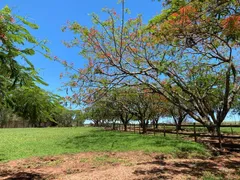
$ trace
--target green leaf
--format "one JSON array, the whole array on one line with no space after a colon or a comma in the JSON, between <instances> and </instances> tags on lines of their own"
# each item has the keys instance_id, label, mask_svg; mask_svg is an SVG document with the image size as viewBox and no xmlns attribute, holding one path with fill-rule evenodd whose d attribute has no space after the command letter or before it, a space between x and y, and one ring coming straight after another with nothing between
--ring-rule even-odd
<instances>
[{"instance_id":1,"label":"green leaf","mask_svg":"<svg viewBox=\"0 0 240 180\"><path fill-rule=\"evenodd\" d=\"M39 26L35 24L28 21L22 17L20 16L16 16L18 19L22 21L22 23L23 23L28 26L32 28L33 29L39 29Z\"/></svg>"},{"instance_id":2,"label":"green leaf","mask_svg":"<svg viewBox=\"0 0 240 180\"><path fill-rule=\"evenodd\" d=\"M22 52L28 55L34 55L35 53L36 52L32 49L27 48L21 51Z\"/></svg>"},{"instance_id":3,"label":"green leaf","mask_svg":"<svg viewBox=\"0 0 240 180\"><path fill-rule=\"evenodd\" d=\"M6 5L2 10L3 12L7 14L11 14L11 9Z\"/></svg>"}]
</instances>

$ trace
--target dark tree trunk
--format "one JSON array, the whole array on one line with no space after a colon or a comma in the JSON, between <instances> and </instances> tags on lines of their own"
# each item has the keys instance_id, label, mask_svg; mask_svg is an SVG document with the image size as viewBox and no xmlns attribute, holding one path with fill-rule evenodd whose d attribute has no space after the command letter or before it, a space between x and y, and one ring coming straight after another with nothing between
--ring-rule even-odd
<instances>
[{"instance_id":1,"label":"dark tree trunk","mask_svg":"<svg viewBox=\"0 0 240 180\"><path fill-rule=\"evenodd\" d=\"M143 120L141 122L142 129L142 133L145 134L147 133L147 131L148 119L147 121Z\"/></svg>"},{"instance_id":2,"label":"dark tree trunk","mask_svg":"<svg viewBox=\"0 0 240 180\"><path fill-rule=\"evenodd\" d=\"M216 128L217 130L217 134L219 142L219 148L222 149L222 140L220 126L222 125L218 124Z\"/></svg>"},{"instance_id":3,"label":"dark tree trunk","mask_svg":"<svg viewBox=\"0 0 240 180\"><path fill-rule=\"evenodd\" d=\"M178 121L176 124L176 131L178 131L182 130L182 121Z\"/></svg>"},{"instance_id":4,"label":"dark tree trunk","mask_svg":"<svg viewBox=\"0 0 240 180\"><path fill-rule=\"evenodd\" d=\"M124 131L127 131L127 124L125 122L124 127Z\"/></svg>"},{"instance_id":5,"label":"dark tree trunk","mask_svg":"<svg viewBox=\"0 0 240 180\"><path fill-rule=\"evenodd\" d=\"M215 135L217 131L217 127L212 124L208 125L203 123L203 127L204 126L207 128L208 132L214 135L214 133Z\"/></svg>"},{"instance_id":6,"label":"dark tree trunk","mask_svg":"<svg viewBox=\"0 0 240 180\"><path fill-rule=\"evenodd\" d=\"M113 130L116 130L115 124L116 125L114 121L113 124Z\"/></svg>"},{"instance_id":7,"label":"dark tree trunk","mask_svg":"<svg viewBox=\"0 0 240 180\"><path fill-rule=\"evenodd\" d=\"M94 123L96 127L97 126L98 128L99 124L99 121L97 119Z\"/></svg>"},{"instance_id":8,"label":"dark tree trunk","mask_svg":"<svg viewBox=\"0 0 240 180\"><path fill-rule=\"evenodd\" d=\"M147 133L147 128L145 123L143 123L142 126L142 133L145 134Z\"/></svg>"},{"instance_id":9,"label":"dark tree trunk","mask_svg":"<svg viewBox=\"0 0 240 180\"><path fill-rule=\"evenodd\" d=\"M155 118L157 119L153 119L153 120L152 123L153 121L153 125L157 130L158 128L158 124L159 118Z\"/></svg>"}]
</instances>

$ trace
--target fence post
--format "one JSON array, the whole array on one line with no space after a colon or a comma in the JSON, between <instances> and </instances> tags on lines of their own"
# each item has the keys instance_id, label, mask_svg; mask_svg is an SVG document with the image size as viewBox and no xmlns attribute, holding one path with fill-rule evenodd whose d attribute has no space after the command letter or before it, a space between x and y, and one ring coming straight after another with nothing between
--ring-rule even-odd
<instances>
[{"instance_id":1,"label":"fence post","mask_svg":"<svg viewBox=\"0 0 240 180\"><path fill-rule=\"evenodd\" d=\"M176 136L177 134L177 139L179 135L179 131L177 126L176 134L177 132Z\"/></svg>"},{"instance_id":2,"label":"fence post","mask_svg":"<svg viewBox=\"0 0 240 180\"><path fill-rule=\"evenodd\" d=\"M164 125L164 138L166 135L166 131L165 122Z\"/></svg>"},{"instance_id":3,"label":"fence post","mask_svg":"<svg viewBox=\"0 0 240 180\"><path fill-rule=\"evenodd\" d=\"M141 133L140 124L139 125L139 135Z\"/></svg>"},{"instance_id":4,"label":"fence post","mask_svg":"<svg viewBox=\"0 0 240 180\"><path fill-rule=\"evenodd\" d=\"M156 132L155 131L155 124L153 127L154 135L154 137Z\"/></svg>"},{"instance_id":5,"label":"fence post","mask_svg":"<svg viewBox=\"0 0 240 180\"><path fill-rule=\"evenodd\" d=\"M115 130L115 122L113 122L113 130Z\"/></svg>"},{"instance_id":6,"label":"fence post","mask_svg":"<svg viewBox=\"0 0 240 180\"><path fill-rule=\"evenodd\" d=\"M231 128L231 133L233 136L233 131L232 124L230 124Z\"/></svg>"},{"instance_id":7,"label":"fence post","mask_svg":"<svg viewBox=\"0 0 240 180\"><path fill-rule=\"evenodd\" d=\"M135 133L135 123L134 125L134 135Z\"/></svg>"},{"instance_id":8,"label":"fence post","mask_svg":"<svg viewBox=\"0 0 240 180\"><path fill-rule=\"evenodd\" d=\"M220 125L217 125L217 135L218 133L219 145L221 151L222 149L222 145L221 134Z\"/></svg>"},{"instance_id":9,"label":"fence post","mask_svg":"<svg viewBox=\"0 0 240 180\"><path fill-rule=\"evenodd\" d=\"M194 136L195 142L197 142L196 129L196 123L192 124L194 125Z\"/></svg>"}]
</instances>

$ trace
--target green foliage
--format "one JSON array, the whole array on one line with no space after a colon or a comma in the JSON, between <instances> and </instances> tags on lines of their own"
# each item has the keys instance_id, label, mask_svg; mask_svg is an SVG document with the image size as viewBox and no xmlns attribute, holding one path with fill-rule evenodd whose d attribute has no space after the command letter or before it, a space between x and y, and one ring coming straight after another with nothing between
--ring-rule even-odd
<instances>
[{"instance_id":1,"label":"green foliage","mask_svg":"<svg viewBox=\"0 0 240 180\"><path fill-rule=\"evenodd\" d=\"M23 87L14 89L14 90L8 92L8 96L11 97L11 101L9 103L14 111L15 112L20 116L24 118L24 120L31 124L35 126L40 126L41 123L50 121L55 122L53 118L53 111L55 107L59 103L57 97L57 96L47 92L36 86L27 87L25 86Z\"/></svg>"},{"instance_id":2,"label":"green foliage","mask_svg":"<svg viewBox=\"0 0 240 180\"><path fill-rule=\"evenodd\" d=\"M36 156L41 156L61 154L68 153L87 152L91 151L95 152L118 151L135 151L158 152L175 155L183 151L187 154L196 153L203 156L208 155L208 152L203 145L188 141L182 140L176 140L174 136L162 137L164 136L147 136L136 134L115 132L111 131L105 131L101 129L91 128L87 128L45 128L37 129L39 128L17 129L0 129L1 140L0 143L0 160L5 161Z\"/></svg>"},{"instance_id":3,"label":"green foliage","mask_svg":"<svg viewBox=\"0 0 240 180\"><path fill-rule=\"evenodd\" d=\"M22 123L22 119L14 113L12 109L10 108L8 108L2 105L0 105L0 128L6 127L6 126L9 122L13 122L13 123L21 121Z\"/></svg>"},{"instance_id":4,"label":"green foliage","mask_svg":"<svg viewBox=\"0 0 240 180\"><path fill-rule=\"evenodd\" d=\"M88 107L85 108L85 118L93 121L95 126L98 126L105 123L106 121L110 121L116 119L115 113L113 108L111 108L112 103L103 99L100 100L95 102L95 103L90 104Z\"/></svg>"},{"instance_id":5,"label":"green foliage","mask_svg":"<svg viewBox=\"0 0 240 180\"><path fill-rule=\"evenodd\" d=\"M83 112L79 110L70 110L60 105L59 107L59 105L55 107L53 111L54 111L53 118L59 127L65 127L78 126L82 126L84 124L85 118Z\"/></svg>"},{"instance_id":6,"label":"green foliage","mask_svg":"<svg viewBox=\"0 0 240 180\"><path fill-rule=\"evenodd\" d=\"M28 26L33 29L39 29L39 26L35 24L28 21L22 17L21 16L17 16L18 19L22 21L22 23ZM27 38L30 39L32 38Z\"/></svg>"},{"instance_id":7,"label":"green foliage","mask_svg":"<svg viewBox=\"0 0 240 180\"><path fill-rule=\"evenodd\" d=\"M16 87L24 85L26 86L31 85L35 83L40 83L46 85L39 76L33 65L27 57L32 56L37 52L44 54L49 52L49 49L45 45L46 41L38 42L35 37L32 36L28 30L28 28L34 29L38 29L37 25L20 16L12 14L11 10L7 5L4 8L0 10L0 41L1 45L0 50L0 91L2 95L1 103L6 99L5 94L8 91ZM22 58L26 62L27 66L22 66L17 59ZM41 51L37 48L41 48Z\"/></svg>"},{"instance_id":8,"label":"green foliage","mask_svg":"<svg viewBox=\"0 0 240 180\"><path fill-rule=\"evenodd\" d=\"M0 127L30 127L59 126L82 126L84 122L85 118L83 113L79 110L70 110L63 106L62 107L63 98L59 96L46 91L34 85L31 86L25 86L19 87L7 92L6 94L7 98L8 96L6 106L2 105L0 113Z\"/></svg>"},{"instance_id":9,"label":"green foliage","mask_svg":"<svg viewBox=\"0 0 240 180\"><path fill-rule=\"evenodd\" d=\"M111 121L114 122L118 121L122 123L126 126L132 120L138 120L144 128L148 124L153 120L158 120L159 118L167 115L166 103L166 99L158 94L154 93L146 87L127 87L123 88L113 88L109 91L103 95L100 93L95 93L93 102L88 104L86 110L88 114L88 118L94 121L95 125L98 125L98 123L103 123Z\"/></svg>"},{"instance_id":10,"label":"green foliage","mask_svg":"<svg viewBox=\"0 0 240 180\"><path fill-rule=\"evenodd\" d=\"M0 103L3 104L2 110L7 109L9 113L9 116L20 116L25 119L22 121L28 123L29 125L38 126L43 122L53 121L52 114L53 107L58 103L55 96L43 90L35 85L37 83L47 85L39 76L32 63L28 58L38 52L42 54L49 53L49 49L45 45L46 41L38 42L30 33L27 29L38 29L37 25L20 16L12 14L11 9L6 5L0 12L0 41L1 45L0 50L0 90L1 96ZM27 65L23 66L18 62L20 57ZM6 118L2 125L2 126L10 123L9 118Z\"/></svg>"}]
</instances>

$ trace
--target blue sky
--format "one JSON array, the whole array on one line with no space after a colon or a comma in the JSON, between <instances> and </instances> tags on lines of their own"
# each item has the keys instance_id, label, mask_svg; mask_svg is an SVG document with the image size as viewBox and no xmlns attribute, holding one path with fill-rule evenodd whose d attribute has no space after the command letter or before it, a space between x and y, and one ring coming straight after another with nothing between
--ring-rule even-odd
<instances>
[{"instance_id":1,"label":"blue sky","mask_svg":"<svg viewBox=\"0 0 240 180\"><path fill-rule=\"evenodd\" d=\"M104 15L100 10L105 7L110 8L114 8L118 13L121 9L121 5L117 4L117 0L42 0L1 0L0 3L1 8L7 5L13 9L14 14L20 15L28 18L28 20L39 25L41 29L30 31L39 40L47 39L49 42L47 46L50 48L52 54L57 56L61 59L65 60L69 62L73 62L79 67L83 67L84 63L86 63L78 54L78 49L70 49L65 47L62 43L63 40L69 40L74 36L70 33L64 33L60 30L66 23L68 21L78 21L80 24L91 27L91 19L89 15L91 13L96 13L103 17ZM40 76L50 85L44 88L52 92L65 96L65 92L58 91L57 89L61 87L63 82L59 77L60 73L64 71L64 67L57 63L49 60L38 54L30 58L36 69L40 70ZM150 0L126 0L126 7L130 9L133 19L138 14L143 14L144 21L146 22L155 15L161 12L161 3Z\"/></svg>"}]
</instances>

